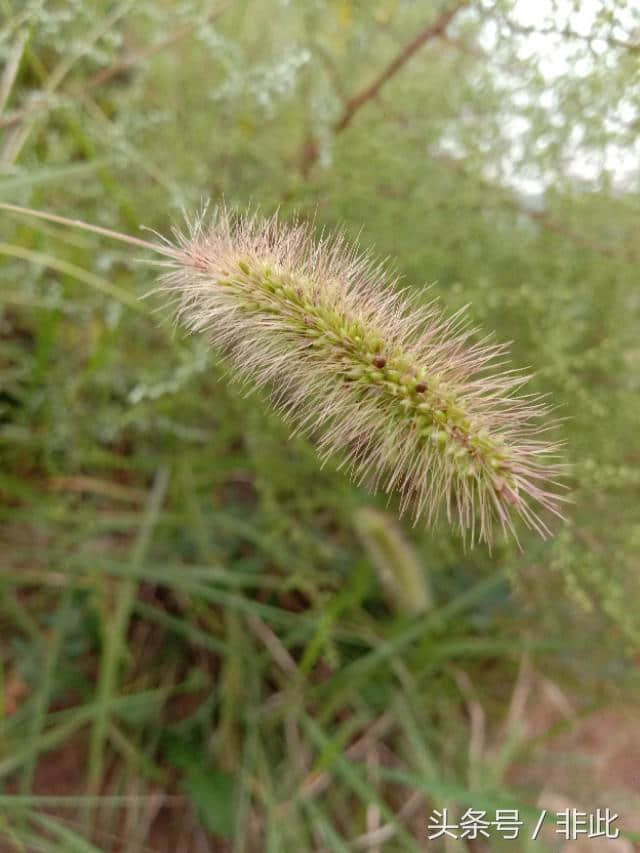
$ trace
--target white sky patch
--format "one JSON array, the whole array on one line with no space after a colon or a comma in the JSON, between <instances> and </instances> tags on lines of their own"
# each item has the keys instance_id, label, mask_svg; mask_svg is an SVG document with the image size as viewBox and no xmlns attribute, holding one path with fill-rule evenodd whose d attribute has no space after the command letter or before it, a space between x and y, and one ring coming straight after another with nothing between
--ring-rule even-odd
<instances>
[{"instance_id":1,"label":"white sky patch","mask_svg":"<svg viewBox=\"0 0 640 853\"><path fill-rule=\"evenodd\" d=\"M517 0L508 18L518 30L511 35L507 27L490 18L481 30L479 42L490 57L498 47L501 38L509 37L517 40L517 55L525 63L534 63L548 86L536 103L545 110L550 126L561 127L564 118L558 107L557 95L553 93L568 75L574 78L586 77L596 70L598 62L611 63L614 52L625 48L612 46L606 39L640 42L640 5L629 4L626 9L614 8L614 19L603 20L602 12L607 11L607 0L582 0L577 10L571 0L556 2L549 0ZM584 134L579 124L570 133L567 175L596 185L605 172L609 174L614 184L623 190L637 187L640 182L640 133L633 142L609 141L596 153L583 144ZM491 176L527 195L540 195L553 181L553 175L545 176L532 169L529 175L523 159L526 139L531 132L531 125L518 112L532 106L532 94L526 89L521 88L509 94L512 110L507 102L502 130L510 142L511 153L502 159L499 167L500 175ZM601 118L603 130L613 135L639 120L637 107L620 92L620 97ZM497 82L509 93L510 73L497 64L495 70ZM445 143L444 148L454 151L449 143Z\"/></svg>"}]
</instances>

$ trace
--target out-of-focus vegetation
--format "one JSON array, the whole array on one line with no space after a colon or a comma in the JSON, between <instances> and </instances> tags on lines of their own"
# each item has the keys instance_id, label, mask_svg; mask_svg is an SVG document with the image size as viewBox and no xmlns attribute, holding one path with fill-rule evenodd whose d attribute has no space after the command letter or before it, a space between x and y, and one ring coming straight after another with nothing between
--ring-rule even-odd
<instances>
[{"instance_id":1,"label":"out-of-focus vegetation","mask_svg":"<svg viewBox=\"0 0 640 853\"><path fill-rule=\"evenodd\" d=\"M457 8L428 0L234 0L219 8L201 0L0 0L0 199L135 233L142 224L164 233L205 198L314 217L393 257L406 282L452 311L469 302L473 321L513 342L513 363L538 371L530 389L549 393L565 419L557 431L573 467L567 523L546 543L522 531L522 552L510 542L467 552L445 525L433 531L396 521L394 507L355 487L330 465L320 468L312 444L292 439L260 396L244 397L202 340L181 335L159 297L148 297L156 275L136 254L102 238L2 213L0 339L1 470L0 849L15 851L424 851L429 814L446 806L454 823L468 809L518 808L525 825L518 840L433 841L432 850L560 850L565 842L551 829L529 841L540 807L614 808L629 839L638 830L638 671L640 592L639 298L640 8L623 0L472 1ZM413 608L395 585L409 578L423 604Z\"/></svg>"}]
</instances>

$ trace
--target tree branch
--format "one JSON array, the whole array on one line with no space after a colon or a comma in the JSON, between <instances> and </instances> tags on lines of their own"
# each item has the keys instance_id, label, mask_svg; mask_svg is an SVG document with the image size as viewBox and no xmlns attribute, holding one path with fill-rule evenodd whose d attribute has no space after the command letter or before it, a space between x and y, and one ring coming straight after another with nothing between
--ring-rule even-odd
<instances>
[{"instance_id":1,"label":"tree branch","mask_svg":"<svg viewBox=\"0 0 640 853\"><path fill-rule=\"evenodd\" d=\"M426 27L400 51L387 67L366 87L347 101L342 115L334 127L335 132L339 133L348 127L357 111L366 103L376 97L381 88L391 79L424 44L443 35L452 19L464 6L468 5L469 0L463 0L448 10L442 13L436 21Z\"/></svg>"},{"instance_id":2,"label":"tree branch","mask_svg":"<svg viewBox=\"0 0 640 853\"><path fill-rule=\"evenodd\" d=\"M104 68L97 72L87 80L77 93L71 93L74 98L81 97L93 89L102 85L112 78L125 73L163 50L172 46L190 34L200 26L215 19L228 9L229 2L209 10L204 16L193 22L186 24L156 44L128 56L110 66ZM49 96L38 98L26 107L19 109L0 117L0 127L10 127L19 124L25 119L52 106Z\"/></svg>"},{"instance_id":3,"label":"tree branch","mask_svg":"<svg viewBox=\"0 0 640 853\"><path fill-rule=\"evenodd\" d=\"M205 23L213 21L229 8L229 2L208 11L202 18L186 24L169 35L158 43L124 58L120 61L108 67L104 68L89 78L84 91L89 90L106 82L113 77L124 73L181 40Z\"/></svg>"},{"instance_id":4,"label":"tree branch","mask_svg":"<svg viewBox=\"0 0 640 853\"><path fill-rule=\"evenodd\" d=\"M617 259L632 264L640 262L640 254L629 249L622 250L617 246L601 242L574 230L564 223L553 218L546 211L533 209L521 203L509 189L493 183L470 173L465 167L463 161L446 155L432 153L431 157L442 166L466 179L473 179L481 187L494 195L499 204L538 223L542 228L560 235L583 248L613 259Z\"/></svg>"},{"instance_id":5,"label":"tree branch","mask_svg":"<svg viewBox=\"0 0 640 853\"><path fill-rule=\"evenodd\" d=\"M369 101L376 97L381 89L408 61L424 44L433 39L445 36L447 27L453 18L461 9L469 4L470 0L461 0L457 4L444 12L432 23L427 26L407 44L400 51L384 70L365 88L345 102L343 113L334 125L334 132L338 134L348 128L359 109ZM307 132L300 155L300 172L307 178L318 158L319 152L317 143L312 133Z\"/></svg>"}]
</instances>

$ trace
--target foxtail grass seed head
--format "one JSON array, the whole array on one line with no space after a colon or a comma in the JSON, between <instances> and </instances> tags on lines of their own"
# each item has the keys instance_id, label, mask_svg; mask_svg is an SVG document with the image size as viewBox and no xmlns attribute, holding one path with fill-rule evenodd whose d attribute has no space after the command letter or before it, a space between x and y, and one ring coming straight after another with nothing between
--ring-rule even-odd
<instances>
[{"instance_id":1,"label":"foxtail grass seed head","mask_svg":"<svg viewBox=\"0 0 640 853\"><path fill-rule=\"evenodd\" d=\"M543 421L549 410L540 397L518 393L529 378L516 370L499 371L507 346L484 339L476 342L461 310L447 319L435 304L416 305L416 296L400 289L380 261L350 245L339 233L314 239L309 225L234 213L222 205L208 218L206 208L184 231L174 230L175 240L156 243L58 215L0 202L0 209L89 231L152 251L164 257L160 289L172 294L178 316L191 331L207 333L215 346L228 357L232 373L251 387L269 387L275 407L301 431L315 436L323 459L338 453L354 479L400 495L400 510L432 523L444 512L468 540L491 543L495 520L515 537L517 517L544 537L550 532L542 515L552 513L562 518L559 478L567 468L558 459L559 445L543 438L554 425Z\"/></svg>"},{"instance_id":2,"label":"foxtail grass seed head","mask_svg":"<svg viewBox=\"0 0 640 853\"><path fill-rule=\"evenodd\" d=\"M299 430L314 436L323 459L338 454L354 479L400 495L400 509L433 523L443 511L470 541L491 541L495 521L514 534L516 516L544 536L550 532L540 513L560 514L558 446L544 440L546 406L536 397L517 393L529 378L516 371L498 371L496 366L507 346L483 340L475 343L462 311L447 318L433 303L419 307L372 256L348 245L340 233L315 239L305 223L284 224L276 216L266 219L256 214L240 215L221 207L208 217L205 210L183 232L176 230L173 252L166 243L160 250L170 258L160 286L176 299L178 317L191 331L207 333L216 348L227 355L232 373L252 387L267 387L277 410Z\"/></svg>"}]
</instances>

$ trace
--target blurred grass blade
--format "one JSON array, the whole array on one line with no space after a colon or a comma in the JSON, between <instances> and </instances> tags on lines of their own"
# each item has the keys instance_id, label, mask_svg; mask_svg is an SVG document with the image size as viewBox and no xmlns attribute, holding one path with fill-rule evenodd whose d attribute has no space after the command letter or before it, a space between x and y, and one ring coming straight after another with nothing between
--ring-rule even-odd
<instances>
[{"instance_id":1,"label":"blurred grass blade","mask_svg":"<svg viewBox=\"0 0 640 853\"><path fill-rule=\"evenodd\" d=\"M368 507L358 509L354 515L355 529L378 573L379 578L388 599L398 613L417 614L430 609L434 604L426 573L412 548L400 531L399 527L389 515Z\"/></svg>"},{"instance_id":2,"label":"blurred grass blade","mask_svg":"<svg viewBox=\"0 0 640 853\"><path fill-rule=\"evenodd\" d=\"M23 30L18 35L5 61L5 65L4 70L0 79L0 115L1 115L10 96L17 75L19 70L25 46L28 40L29 35L27 30Z\"/></svg>"},{"instance_id":3,"label":"blurred grass blade","mask_svg":"<svg viewBox=\"0 0 640 853\"><path fill-rule=\"evenodd\" d=\"M101 277L71 263L50 255L20 246L0 242L0 253L12 257L23 259L35 264L39 264L83 282L99 292L115 299L138 313L145 314L149 312L135 297Z\"/></svg>"},{"instance_id":4,"label":"blurred grass blade","mask_svg":"<svg viewBox=\"0 0 640 853\"><path fill-rule=\"evenodd\" d=\"M108 158L102 158L89 161L76 163L59 167L32 169L23 174L3 176L0 182L0 198L6 197L7 194L14 194L16 190L20 190L71 178L76 178L99 170L101 166L108 162Z\"/></svg>"},{"instance_id":5,"label":"blurred grass blade","mask_svg":"<svg viewBox=\"0 0 640 853\"><path fill-rule=\"evenodd\" d=\"M103 639L103 647L96 693L96 700L98 708L91 735L89 750L88 790L90 794L97 793L100 787L104 763L104 749L111 711L110 701L117 691L117 681L118 669L126 641L126 632L135 599L137 587L137 580L134 572L133 576L125 578L117 589L117 599L112 617L105 625L106 634ZM144 560L150 543L153 530L158 520L169 482L169 473L167 469L161 469L156 475L149 497L145 514L133 552L130 564L135 568Z\"/></svg>"},{"instance_id":6,"label":"blurred grass blade","mask_svg":"<svg viewBox=\"0 0 640 853\"><path fill-rule=\"evenodd\" d=\"M49 834L55 837L60 846L66 853L104 853L101 849L92 844L89 840L74 831L57 820L41 812L32 814L31 818L34 823L38 825Z\"/></svg>"}]
</instances>

